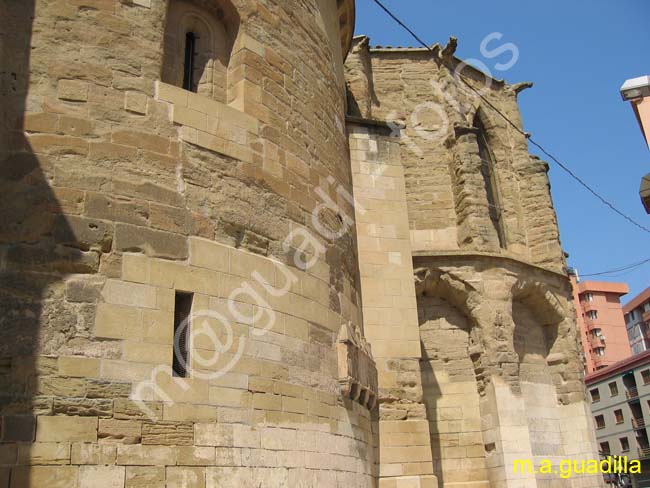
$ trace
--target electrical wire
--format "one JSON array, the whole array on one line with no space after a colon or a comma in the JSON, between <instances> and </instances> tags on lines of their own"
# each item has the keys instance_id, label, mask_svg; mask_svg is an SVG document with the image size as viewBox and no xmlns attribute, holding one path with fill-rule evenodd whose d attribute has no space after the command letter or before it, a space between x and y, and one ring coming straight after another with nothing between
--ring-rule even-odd
<instances>
[{"instance_id":1,"label":"electrical wire","mask_svg":"<svg viewBox=\"0 0 650 488\"><path fill-rule=\"evenodd\" d=\"M650 258L649 258L642 261L623 267L601 272L595 273L584 274L580 274L581 277L586 277L599 276L613 274L635 269L649 262L650 262Z\"/></svg>"},{"instance_id":2,"label":"electrical wire","mask_svg":"<svg viewBox=\"0 0 650 488\"><path fill-rule=\"evenodd\" d=\"M538 148L544 154L553 161L563 170L600 201L614 212L638 228L650 234L650 228L641 224L620 210L590 186L557 158L545 149L541 144L537 142L527 133L520 128L501 111L496 107L482 94L468 82L459 72L458 75L465 85L475 93L493 110L499 115L518 132L529 140L531 144ZM392 12L379 0L373 0L378 6L425 48L433 53L433 48L429 46L411 29Z\"/></svg>"}]
</instances>

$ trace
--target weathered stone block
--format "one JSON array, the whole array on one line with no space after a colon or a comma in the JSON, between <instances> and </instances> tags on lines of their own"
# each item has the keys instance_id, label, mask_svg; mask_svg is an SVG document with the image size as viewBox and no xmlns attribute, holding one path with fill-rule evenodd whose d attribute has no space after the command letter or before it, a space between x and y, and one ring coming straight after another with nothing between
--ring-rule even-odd
<instances>
[{"instance_id":1,"label":"weathered stone block","mask_svg":"<svg viewBox=\"0 0 650 488\"><path fill-rule=\"evenodd\" d=\"M82 443L73 443L71 449L71 463L77 465L113 465L116 461L117 448L113 445Z\"/></svg>"},{"instance_id":2,"label":"weathered stone block","mask_svg":"<svg viewBox=\"0 0 650 488\"><path fill-rule=\"evenodd\" d=\"M125 467L121 466L81 466L79 469L79 488L124 488L125 484Z\"/></svg>"},{"instance_id":3,"label":"weathered stone block","mask_svg":"<svg viewBox=\"0 0 650 488\"><path fill-rule=\"evenodd\" d=\"M147 104L148 98L146 94L138 92L132 91L127 91L125 94L125 102L124 106L125 110L135 113L143 115L147 114Z\"/></svg>"},{"instance_id":4,"label":"weathered stone block","mask_svg":"<svg viewBox=\"0 0 650 488\"><path fill-rule=\"evenodd\" d=\"M126 420L133 419L148 419L148 412L142 409L138 403L128 399L129 398L119 398L114 400L114 417L117 419L122 419ZM163 412L163 407L162 403L152 402L144 402L147 409L151 411L156 418L162 418Z\"/></svg>"},{"instance_id":5,"label":"weathered stone block","mask_svg":"<svg viewBox=\"0 0 650 488\"><path fill-rule=\"evenodd\" d=\"M149 308L156 308L157 294L156 288L142 284L110 279L106 281L101 294L106 303L130 307Z\"/></svg>"},{"instance_id":6,"label":"weathered stone block","mask_svg":"<svg viewBox=\"0 0 650 488\"><path fill-rule=\"evenodd\" d=\"M165 467L152 467L126 466L126 481L125 488L165 488Z\"/></svg>"},{"instance_id":7,"label":"weathered stone block","mask_svg":"<svg viewBox=\"0 0 650 488\"><path fill-rule=\"evenodd\" d=\"M88 101L88 83L84 81L63 79L58 81L57 94L58 98L63 100L78 101Z\"/></svg>"},{"instance_id":8,"label":"weathered stone block","mask_svg":"<svg viewBox=\"0 0 650 488\"><path fill-rule=\"evenodd\" d=\"M166 467L167 485L168 488L205 488L205 468L191 467Z\"/></svg>"},{"instance_id":9,"label":"weathered stone block","mask_svg":"<svg viewBox=\"0 0 650 488\"><path fill-rule=\"evenodd\" d=\"M58 358L58 371L61 376L66 376L84 378L95 378L99 377L100 369L100 360L95 358L89 358L78 356L62 356ZM66 291L67 296L70 283L69 281Z\"/></svg>"},{"instance_id":10,"label":"weathered stone block","mask_svg":"<svg viewBox=\"0 0 650 488\"><path fill-rule=\"evenodd\" d=\"M178 446L177 451L177 457L178 455L177 463L182 466L205 466L214 465L215 461L215 447Z\"/></svg>"},{"instance_id":11,"label":"weathered stone block","mask_svg":"<svg viewBox=\"0 0 650 488\"><path fill-rule=\"evenodd\" d=\"M149 256L156 257L182 260L188 258L188 246L186 238L179 235L126 224L119 224L116 226L115 243L115 249L124 252L143 252Z\"/></svg>"},{"instance_id":12,"label":"weathered stone block","mask_svg":"<svg viewBox=\"0 0 650 488\"><path fill-rule=\"evenodd\" d=\"M149 423L144 423L142 427L142 445L185 445L189 446L194 444L194 436L193 425L190 423L166 423L160 422L155 424Z\"/></svg>"},{"instance_id":13,"label":"weathered stone block","mask_svg":"<svg viewBox=\"0 0 650 488\"><path fill-rule=\"evenodd\" d=\"M124 339L138 337L142 337L142 314L140 310L136 308L100 303L97 307L94 333L97 338L120 339Z\"/></svg>"},{"instance_id":14,"label":"weathered stone block","mask_svg":"<svg viewBox=\"0 0 650 488\"><path fill-rule=\"evenodd\" d=\"M108 398L112 399L123 398L127 398L131 392L131 384L97 380L92 380L87 382L87 389L86 398Z\"/></svg>"},{"instance_id":15,"label":"weathered stone block","mask_svg":"<svg viewBox=\"0 0 650 488\"><path fill-rule=\"evenodd\" d=\"M71 447L69 443L41 443L37 442L32 444L23 444L19 446L18 455L18 464L27 465L65 465L70 464L71 458Z\"/></svg>"},{"instance_id":16,"label":"weathered stone block","mask_svg":"<svg viewBox=\"0 0 650 488\"><path fill-rule=\"evenodd\" d=\"M77 486L78 480L78 466L39 466L25 467L21 466L12 469L11 482L11 488L39 487L58 488L68 488Z\"/></svg>"},{"instance_id":17,"label":"weathered stone block","mask_svg":"<svg viewBox=\"0 0 650 488\"><path fill-rule=\"evenodd\" d=\"M158 466L176 465L176 452L173 447L165 446L122 445L117 445L117 464L122 465Z\"/></svg>"},{"instance_id":18,"label":"weathered stone block","mask_svg":"<svg viewBox=\"0 0 650 488\"><path fill-rule=\"evenodd\" d=\"M53 402L53 414L62 414L70 416L110 417L113 413L113 401L109 399L70 398L55 398Z\"/></svg>"},{"instance_id":19,"label":"weathered stone block","mask_svg":"<svg viewBox=\"0 0 650 488\"><path fill-rule=\"evenodd\" d=\"M97 442L97 429L98 421L97 417L64 417L42 416L37 418L36 439L37 442L73 442L77 441L90 442Z\"/></svg>"},{"instance_id":20,"label":"weathered stone block","mask_svg":"<svg viewBox=\"0 0 650 488\"><path fill-rule=\"evenodd\" d=\"M103 285L103 280L83 279L71 279L66 284L66 301L77 303L93 303L97 301L100 296L101 289Z\"/></svg>"},{"instance_id":21,"label":"weathered stone block","mask_svg":"<svg viewBox=\"0 0 650 488\"><path fill-rule=\"evenodd\" d=\"M35 435L36 420L33 416L25 415L6 415L2 417L2 442L33 442Z\"/></svg>"},{"instance_id":22,"label":"weathered stone block","mask_svg":"<svg viewBox=\"0 0 650 488\"><path fill-rule=\"evenodd\" d=\"M99 440L105 442L113 442L127 444L137 444L141 442L142 438L142 426L141 422L132 420L100 419L99 421L98 436Z\"/></svg>"},{"instance_id":23,"label":"weathered stone block","mask_svg":"<svg viewBox=\"0 0 650 488\"><path fill-rule=\"evenodd\" d=\"M76 247L85 251L95 248L105 252L109 252L112 246L113 234L113 224L109 222L105 222L100 220L70 215L71 216L58 216L55 218L53 235L56 242L72 247Z\"/></svg>"}]
</instances>

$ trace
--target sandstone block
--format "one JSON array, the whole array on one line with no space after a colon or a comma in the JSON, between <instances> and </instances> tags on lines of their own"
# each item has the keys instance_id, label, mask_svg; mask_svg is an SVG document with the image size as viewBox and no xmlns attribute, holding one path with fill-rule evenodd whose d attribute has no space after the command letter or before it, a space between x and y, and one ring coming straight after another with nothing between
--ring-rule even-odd
<instances>
[{"instance_id":1,"label":"sandstone block","mask_svg":"<svg viewBox=\"0 0 650 488\"><path fill-rule=\"evenodd\" d=\"M124 224L117 224L115 238L115 249L124 252L143 252L149 256L156 257L182 260L188 258L188 250L187 239L180 235Z\"/></svg>"},{"instance_id":2,"label":"sandstone block","mask_svg":"<svg viewBox=\"0 0 650 488\"><path fill-rule=\"evenodd\" d=\"M88 83L86 82L75 80L62 79L58 81L57 92L58 99L73 101L88 101Z\"/></svg>"},{"instance_id":3,"label":"sandstone block","mask_svg":"<svg viewBox=\"0 0 650 488\"><path fill-rule=\"evenodd\" d=\"M11 479L11 488L39 487L58 488L68 488L77 486L78 480L78 466L42 466L22 467L13 468Z\"/></svg>"},{"instance_id":4,"label":"sandstone block","mask_svg":"<svg viewBox=\"0 0 650 488\"><path fill-rule=\"evenodd\" d=\"M81 466L79 469L79 488L124 488L125 484L125 467L121 466Z\"/></svg>"},{"instance_id":5,"label":"sandstone block","mask_svg":"<svg viewBox=\"0 0 650 488\"><path fill-rule=\"evenodd\" d=\"M98 438L101 442L110 442L128 444L137 444L141 442L142 438L142 426L141 422L133 420L103 419L99 419Z\"/></svg>"},{"instance_id":6,"label":"sandstone block","mask_svg":"<svg viewBox=\"0 0 650 488\"><path fill-rule=\"evenodd\" d=\"M144 132L125 130L123 131L116 131L112 133L112 142L117 144L136 147L159 153L166 154L169 152L170 142L169 138L159 136Z\"/></svg>"},{"instance_id":7,"label":"sandstone block","mask_svg":"<svg viewBox=\"0 0 650 488\"><path fill-rule=\"evenodd\" d=\"M127 91L125 94L125 102L124 106L125 110L138 114L145 115L147 112L147 105L148 97L143 93L132 91ZM146 0L139 0L144 1Z\"/></svg>"},{"instance_id":8,"label":"sandstone block","mask_svg":"<svg viewBox=\"0 0 650 488\"><path fill-rule=\"evenodd\" d=\"M89 358L78 356L62 356L58 358L58 371L60 375L65 376L87 378L95 378L99 377L100 367L100 363L99 359L93 358Z\"/></svg>"},{"instance_id":9,"label":"sandstone block","mask_svg":"<svg viewBox=\"0 0 650 488\"><path fill-rule=\"evenodd\" d=\"M130 282L141 283L148 283L149 277L149 261L147 257L139 254L127 254L122 255L122 280Z\"/></svg>"},{"instance_id":10,"label":"sandstone block","mask_svg":"<svg viewBox=\"0 0 650 488\"><path fill-rule=\"evenodd\" d=\"M196 423L194 426L195 445L199 446L220 447L232 447L234 442L232 425L208 423Z\"/></svg>"},{"instance_id":11,"label":"sandstone block","mask_svg":"<svg viewBox=\"0 0 650 488\"><path fill-rule=\"evenodd\" d=\"M87 390L86 397L89 398L111 398L109 399L125 398L129 396L131 392L131 383L122 383L98 380L91 380L87 382Z\"/></svg>"},{"instance_id":12,"label":"sandstone block","mask_svg":"<svg viewBox=\"0 0 650 488\"><path fill-rule=\"evenodd\" d=\"M140 310L135 308L102 303L97 306L94 334L97 338L120 339L124 339L138 337L142 337L142 314Z\"/></svg>"},{"instance_id":13,"label":"sandstone block","mask_svg":"<svg viewBox=\"0 0 650 488\"><path fill-rule=\"evenodd\" d=\"M117 419L127 420L132 419L148 419L148 412L142 409L138 403L128 399L129 398L116 398L114 402L114 417ZM154 402L144 402L147 409L151 411L156 418L161 418L163 414L163 408L162 403Z\"/></svg>"},{"instance_id":14,"label":"sandstone block","mask_svg":"<svg viewBox=\"0 0 650 488\"><path fill-rule=\"evenodd\" d=\"M71 447L71 463L77 465L113 465L116 461L117 448L113 445L98 444L80 443L73 443Z\"/></svg>"},{"instance_id":15,"label":"sandstone block","mask_svg":"<svg viewBox=\"0 0 650 488\"><path fill-rule=\"evenodd\" d=\"M25 415L4 415L2 418L2 442L30 442L34 441L36 420L33 416Z\"/></svg>"},{"instance_id":16,"label":"sandstone block","mask_svg":"<svg viewBox=\"0 0 650 488\"><path fill-rule=\"evenodd\" d=\"M173 447L165 446L122 445L117 445L117 464L122 465L158 466L176 465L176 452Z\"/></svg>"},{"instance_id":17,"label":"sandstone block","mask_svg":"<svg viewBox=\"0 0 650 488\"><path fill-rule=\"evenodd\" d=\"M66 300L75 303L93 303L97 301L100 296L101 288L103 284L103 280L77 279L71 279L66 284Z\"/></svg>"},{"instance_id":18,"label":"sandstone block","mask_svg":"<svg viewBox=\"0 0 650 488\"><path fill-rule=\"evenodd\" d=\"M72 398L55 398L53 402L53 414L63 414L69 416L79 416L110 417L113 413L113 401L109 399Z\"/></svg>"},{"instance_id":19,"label":"sandstone block","mask_svg":"<svg viewBox=\"0 0 650 488\"><path fill-rule=\"evenodd\" d=\"M189 242L190 246L190 264L196 266L202 267L217 271L228 272L229 268L229 248L221 244L202 239L190 238Z\"/></svg>"},{"instance_id":20,"label":"sandstone block","mask_svg":"<svg viewBox=\"0 0 650 488\"><path fill-rule=\"evenodd\" d=\"M177 446L184 445L188 446L194 444L194 431L192 423L173 423L161 422L153 424L145 422L142 426L142 445L172 445Z\"/></svg>"},{"instance_id":21,"label":"sandstone block","mask_svg":"<svg viewBox=\"0 0 650 488\"><path fill-rule=\"evenodd\" d=\"M109 279L106 282L102 290L102 296L105 302L116 305L120 305L128 307L151 308L156 308L157 296L157 292L156 288L144 284L127 282L119 280Z\"/></svg>"},{"instance_id":22,"label":"sandstone block","mask_svg":"<svg viewBox=\"0 0 650 488\"><path fill-rule=\"evenodd\" d=\"M97 442L97 435L98 417L68 417L42 416L37 418L36 439L37 442L72 442L76 441L93 442Z\"/></svg>"},{"instance_id":23,"label":"sandstone block","mask_svg":"<svg viewBox=\"0 0 650 488\"><path fill-rule=\"evenodd\" d=\"M32 444L20 444L18 451L18 464L27 465L65 465L70 464L71 454L70 443L41 443L37 442Z\"/></svg>"},{"instance_id":24,"label":"sandstone block","mask_svg":"<svg viewBox=\"0 0 650 488\"><path fill-rule=\"evenodd\" d=\"M205 468L193 467L166 467L167 485L168 488L205 488Z\"/></svg>"},{"instance_id":25,"label":"sandstone block","mask_svg":"<svg viewBox=\"0 0 650 488\"><path fill-rule=\"evenodd\" d=\"M26 113L23 122L23 130L31 132L38 132L55 133L58 128L59 116L55 114L43 112L41 113Z\"/></svg>"},{"instance_id":26,"label":"sandstone block","mask_svg":"<svg viewBox=\"0 0 650 488\"><path fill-rule=\"evenodd\" d=\"M217 418L217 408L212 406L173 403L163 405L163 419L166 421L190 421L203 423L216 422Z\"/></svg>"},{"instance_id":27,"label":"sandstone block","mask_svg":"<svg viewBox=\"0 0 650 488\"><path fill-rule=\"evenodd\" d=\"M178 446L177 451L177 464L183 466L205 466L214 465L215 461L215 447Z\"/></svg>"},{"instance_id":28,"label":"sandstone block","mask_svg":"<svg viewBox=\"0 0 650 488\"><path fill-rule=\"evenodd\" d=\"M128 466L126 468L126 479L125 488L165 488L165 467L150 467Z\"/></svg>"}]
</instances>

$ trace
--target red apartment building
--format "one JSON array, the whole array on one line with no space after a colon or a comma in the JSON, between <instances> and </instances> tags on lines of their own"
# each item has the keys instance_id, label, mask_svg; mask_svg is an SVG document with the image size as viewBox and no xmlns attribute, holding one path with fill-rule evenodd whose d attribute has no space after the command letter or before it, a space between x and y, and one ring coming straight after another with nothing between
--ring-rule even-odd
<instances>
[{"instance_id":1,"label":"red apartment building","mask_svg":"<svg viewBox=\"0 0 650 488\"><path fill-rule=\"evenodd\" d=\"M580 282L576 272L571 277L578 326L580 330L580 337L583 349L585 372L589 374L627 358L632 354L620 299L624 295L629 292L629 287L623 283L618 283L587 281Z\"/></svg>"}]
</instances>

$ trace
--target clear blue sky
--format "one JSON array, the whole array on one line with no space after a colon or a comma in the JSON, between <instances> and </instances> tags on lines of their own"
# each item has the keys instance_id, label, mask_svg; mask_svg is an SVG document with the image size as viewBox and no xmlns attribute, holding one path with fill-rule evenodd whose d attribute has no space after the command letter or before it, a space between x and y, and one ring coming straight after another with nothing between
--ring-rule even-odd
<instances>
[{"instance_id":1,"label":"clear blue sky","mask_svg":"<svg viewBox=\"0 0 650 488\"><path fill-rule=\"evenodd\" d=\"M459 38L457 54L461 59L478 58L487 65L496 78L505 78L508 82L533 81L536 85L519 96L525 128L534 138L625 213L650 228L650 217L643 209L638 194L641 177L650 171L650 155L630 106L620 99L619 89L625 79L650 74L650 0L551 0L539 1L501 0L490 2L483 0L383 0L385 4L428 43L445 43L451 34ZM559 219L563 247L570 255L569 263L583 274L613 269L650 257L650 236L613 213L550 161L552 192ZM417 45L410 36L386 16L372 0L357 0L357 33L370 36L372 45ZM490 50L510 41L519 48L519 61L503 74L495 69L496 62L507 63L512 57L510 53L491 59L481 56L480 42L492 32L502 32L503 38L488 45ZM590 279L627 282L632 290L624 301L650 285L650 262L634 271Z\"/></svg>"}]
</instances>

